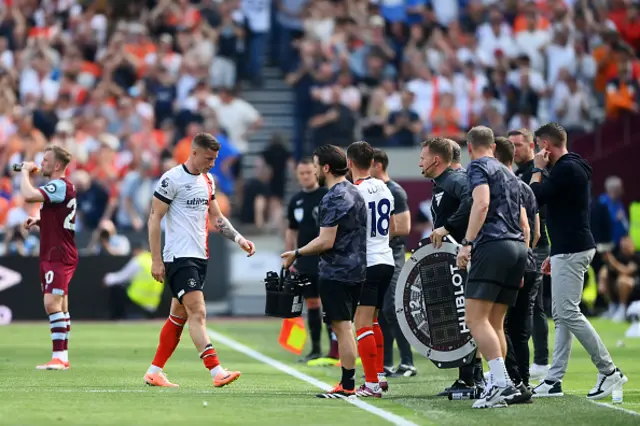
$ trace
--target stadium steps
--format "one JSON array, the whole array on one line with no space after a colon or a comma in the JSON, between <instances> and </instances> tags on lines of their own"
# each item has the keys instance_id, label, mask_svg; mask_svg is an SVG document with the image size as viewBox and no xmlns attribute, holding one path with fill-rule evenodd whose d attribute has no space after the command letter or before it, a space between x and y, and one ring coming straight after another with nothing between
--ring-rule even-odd
<instances>
[{"instance_id":1,"label":"stadium steps","mask_svg":"<svg viewBox=\"0 0 640 426\"><path fill-rule=\"evenodd\" d=\"M259 111L263 118L263 126L249 139L249 151L243 156L242 173L245 178L250 178L254 176L255 164L257 158L266 147L274 133L279 133L289 142L293 136L294 94L286 84L279 69L274 67L266 67L263 72L264 84L262 88L253 88L249 86L241 92L241 97L252 104ZM255 256L248 261L250 271L244 271L232 279L230 297L225 306L208 306L208 312L213 315L221 311L233 315L245 316L264 315L265 292L262 281L267 270L279 270L280 261L279 256L284 247L282 239L279 235L250 235L254 242L260 249L260 254Z\"/></svg>"},{"instance_id":2,"label":"stadium steps","mask_svg":"<svg viewBox=\"0 0 640 426\"><path fill-rule=\"evenodd\" d=\"M279 133L289 141L293 135L293 119L294 97L292 92L283 80L282 74L277 67L265 67L263 72L264 84L262 88L255 88L249 87L242 92L242 97L253 105L261 114L264 120L262 128L250 137L249 144L249 152L244 156L242 168L243 176L247 178L254 176L255 158L265 149L273 133Z\"/></svg>"}]
</instances>

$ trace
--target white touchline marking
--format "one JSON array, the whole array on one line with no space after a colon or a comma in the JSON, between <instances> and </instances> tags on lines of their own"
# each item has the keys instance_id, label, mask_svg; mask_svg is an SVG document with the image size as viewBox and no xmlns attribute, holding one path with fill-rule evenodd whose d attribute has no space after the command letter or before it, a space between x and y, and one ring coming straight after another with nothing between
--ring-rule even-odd
<instances>
[{"instance_id":1,"label":"white touchline marking","mask_svg":"<svg viewBox=\"0 0 640 426\"><path fill-rule=\"evenodd\" d=\"M620 407L619 406L607 403L599 402L591 400L590 402L591 402L599 406L600 406L616 410L627 413L628 414L636 416L640 416L640 413L635 411L630 410Z\"/></svg>"},{"instance_id":2,"label":"white touchline marking","mask_svg":"<svg viewBox=\"0 0 640 426\"><path fill-rule=\"evenodd\" d=\"M223 344L234 350L281 371L289 375L325 391L332 389L330 385L305 374L283 363L265 355L213 330L209 329L207 334L218 343ZM402 426L417 426L416 424L388 411L376 407L356 398L342 398L347 402L356 406L370 413L380 417L395 425Z\"/></svg>"}]
</instances>

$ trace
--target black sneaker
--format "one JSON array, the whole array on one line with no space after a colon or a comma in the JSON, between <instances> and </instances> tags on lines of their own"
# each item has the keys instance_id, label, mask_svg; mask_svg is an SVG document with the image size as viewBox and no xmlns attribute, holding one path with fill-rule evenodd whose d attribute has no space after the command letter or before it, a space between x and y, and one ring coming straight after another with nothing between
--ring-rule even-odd
<instances>
[{"instance_id":1,"label":"black sneaker","mask_svg":"<svg viewBox=\"0 0 640 426\"><path fill-rule=\"evenodd\" d=\"M412 377L417 375L417 369L412 365L404 364L400 364L395 370L395 371L394 375L398 377Z\"/></svg>"},{"instance_id":2,"label":"black sneaker","mask_svg":"<svg viewBox=\"0 0 640 426\"><path fill-rule=\"evenodd\" d=\"M522 383L521 383L515 387L519 391L520 395L514 397L510 400L508 402L509 405L517 404L532 403L532 392Z\"/></svg>"},{"instance_id":3,"label":"black sneaker","mask_svg":"<svg viewBox=\"0 0 640 426\"><path fill-rule=\"evenodd\" d=\"M564 395L562 390L560 381L555 382L546 380L544 380L532 390L533 397L560 397Z\"/></svg>"},{"instance_id":4,"label":"black sneaker","mask_svg":"<svg viewBox=\"0 0 640 426\"><path fill-rule=\"evenodd\" d=\"M446 388L440 393L436 396L447 396L453 392L470 392L475 390L475 386L470 385L463 381L464 380L457 379L451 386Z\"/></svg>"},{"instance_id":5,"label":"black sneaker","mask_svg":"<svg viewBox=\"0 0 640 426\"><path fill-rule=\"evenodd\" d=\"M312 360L314 360L320 358L322 356L320 352L312 351L309 354L297 360L299 361L296 362L302 363L306 363Z\"/></svg>"},{"instance_id":6,"label":"black sneaker","mask_svg":"<svg viewBox=\"0 0 640 426\"><path fill-rule=\"evenodd\" d=\"M485 394L473 404L472 408L499 408L506 407L508 402L512 401L516 397L520 395L520 393L513 385L508 385L504 387L493 386L485 392Z\"/></svg>"}]
</instances>

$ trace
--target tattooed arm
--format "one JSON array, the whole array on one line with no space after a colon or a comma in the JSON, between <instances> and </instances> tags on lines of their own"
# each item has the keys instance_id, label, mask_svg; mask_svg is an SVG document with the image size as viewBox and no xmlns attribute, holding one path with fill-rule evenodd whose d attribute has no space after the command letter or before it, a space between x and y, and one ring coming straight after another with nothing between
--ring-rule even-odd
<instances>
[{"instance_id":1,"label":"tattooed arm","mask_svg":"<svg viewBox=\"0 0 640 426\"><path fill-rule=\"evenodd\" d=\"M247 252L249 257L255 253L255 248L253 243L245 238L235 229L227 218L223 215L217 202L214 198L210 203L209 210L210 219L214 225L217 231L228 239L237 243L241 248Z\"/></svg>"}]
</instances>

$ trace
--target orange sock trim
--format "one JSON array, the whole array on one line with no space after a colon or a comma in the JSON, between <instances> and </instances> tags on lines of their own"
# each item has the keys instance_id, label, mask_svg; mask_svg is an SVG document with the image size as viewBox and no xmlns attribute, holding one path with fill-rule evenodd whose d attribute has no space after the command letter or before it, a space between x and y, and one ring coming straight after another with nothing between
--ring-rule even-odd
<instances>
[{"instance_id":1,"label":"orange sock trim","mask_svg":"<svg viewBox=\"0 0 640 426\"><path fill-rule=\"evenodd\" d=\"M152 365L163 368L168 360L172 355L178 345L182 333L185 320L179 317L172 315L170 315L166 321L160 333L159 343Z\"/></svg>"},{"instance_id":2,"label":"orange sock trim","mask_svg":"<svg viewBox=\"0 0 640 426\"><path fill-rule=\"evenodd\" d=\"M377 362L377 352L376 343L372 327L364 327L357 330L356 334L357 338L358 351L361 359L365 375L365 381L371 383L377 383L378 381L376 368Z\"/></svg>"},{"instance_id":3,"label":"orange sock trim","mask_svg":"<svg viewBox=\"0 0 640 426\"><path fill-rule=\"evenodd\" d=\"M209 371L216 367L220 365L216 350L212 347L208 347L200 356L205 366Z\"/></svg>"},{"instance_id":4,"label":"orange sock trim","mask_svg":"<svg viewBox=\"0 0 640 426\"><path fill-rule=\"evenodd\" d=\"M384 373L384 337L381 329L376 318L373 324L373 331L376 345L377 353L377 360L376 367L377 373Z\"/></svg>"}]
</instances>

